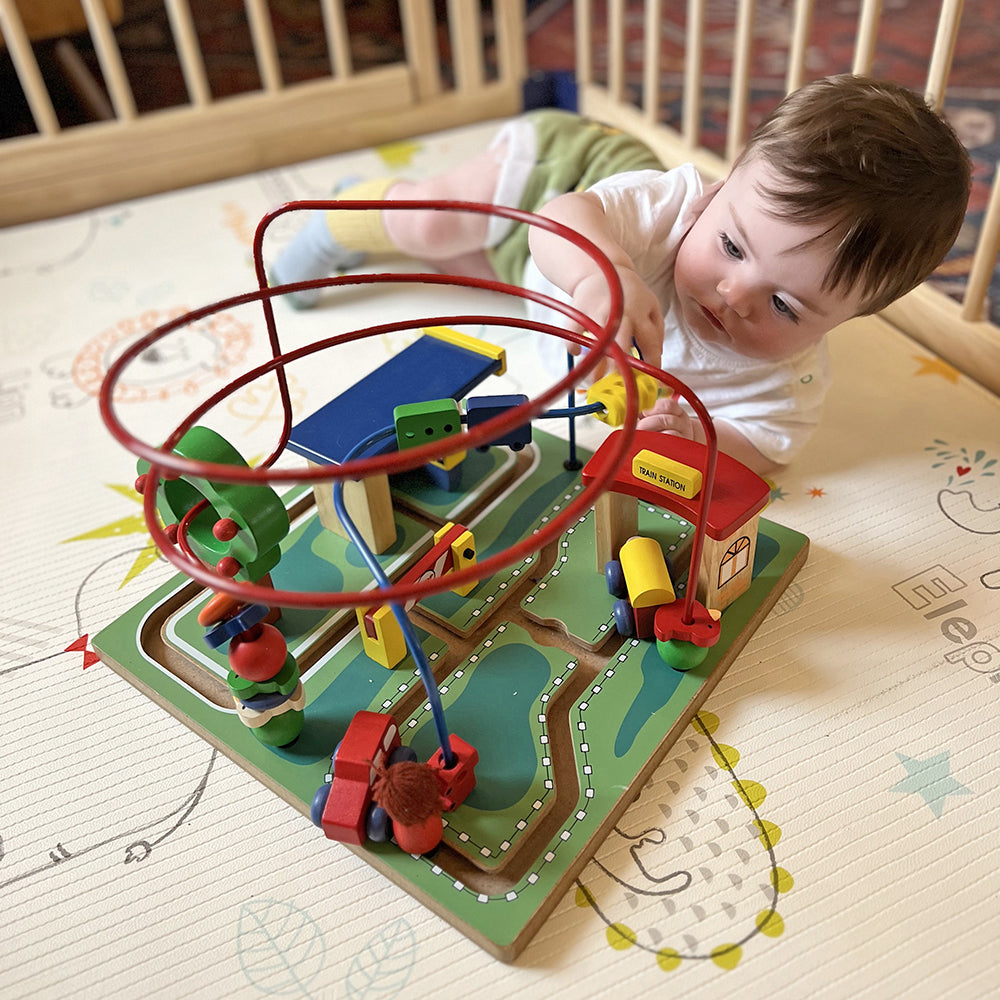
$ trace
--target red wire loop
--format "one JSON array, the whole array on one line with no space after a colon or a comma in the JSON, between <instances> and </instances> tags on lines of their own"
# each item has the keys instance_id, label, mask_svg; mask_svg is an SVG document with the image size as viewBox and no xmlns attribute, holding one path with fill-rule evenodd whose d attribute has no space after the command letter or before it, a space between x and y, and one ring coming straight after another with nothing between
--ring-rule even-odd
<instances>
[{"instance_id":1,"label":"red wire loop","mask_svg":"<svg viewBox=\"0 0 1000 1000\"><path fill-rule=\"evenodd\" d=\"M518 209L468 202L434 201L322 201L291 202L267 214L258 225L254 240L254 258L258 289L191 311L152 330L128 347L110 367L100 391L100 413L110 433L123 447L150 463L143 494L144 516L153 541L174 566L199 583L243 601L291 607L325 608L370 605L373 592L296 592L234 581L196 559L188 546L175 547L159 525L156 507L157 488L162 475L197 477L209 481L265 484L318 482L406 471L442 455L441 442L334 465L277 469L272 465L283 453L291 432L292 411L285 366L328 348L387 333L427 326L485 325L529 329L590 348L569 373L535 398L447 441L454 451L477 447L525 423L570 391L607 356L623 376L626 394L626 420L606 472L591 482L550 521L529 537L467 569L442 577L378 590L379 602L404 603L480 580L527 557L553 540L587 511L614 478L632 443L638 412L637 392L628 371L631 365L673 388L692 404L705 432L708 448L699 518L692 550L692 571L699 563L704 534L704 512L711 494L717 447L712 420L696 395L674 376L627 356L614 340L623 312L622 288L615 267L593 243L559 223ZM608 283L610 306L608 319L602 326L558 299L499 281L428 273L342 275L268 288L262 250L265 232L274 220L291 211L324 211L334 209L348 211L440 210L497 215L554 232L591 256ZM117 415L114 398L116 385L131 362L167 335L217 312L260 301L271 350L271 360L239 376L193 409L159 448L129 433ZM483 315L442 316L375 325L324 339L290 352L282 353L271 299L289 292L324 287L408 282L475 288L519 297L552 308L589 332L590 337L534 320ZM273 371L277 379L284 417L280 440L270 456L255 469L183 458L172 451L183 435L209 411L244 386ZM690 586L684 619L689 619L694 589Z\"/></svg>"}]
</instances>

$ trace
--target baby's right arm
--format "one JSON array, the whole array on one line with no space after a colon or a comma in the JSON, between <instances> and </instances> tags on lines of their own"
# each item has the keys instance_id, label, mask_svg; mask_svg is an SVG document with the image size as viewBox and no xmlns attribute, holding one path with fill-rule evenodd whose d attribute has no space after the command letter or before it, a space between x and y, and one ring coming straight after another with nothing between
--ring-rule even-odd
<instances>
[{"instance_id":1,"label":"baby's right arm","mask_svg":"<svg viewBox=\"0 0 1000 1000\"><path fill-rule=\"evenodd\" d=\"M635 344L644 360L656 366L660 364L663 336L663 319L657 298L636 272L631 258L611 235L603 205L595 195L585 192L572 192L558 197L542 208L540 214L563 224L587 238L605 253L614 266L622 283L624 295L624 314L615 338L624 351L629 352ZM607 320L610 302L606 279L590 256L563 238L538 227L531 227L529 240L532 256L541 273L570 296L574 306L586 315L601 323Z\"/></svg>"}]
</instances>

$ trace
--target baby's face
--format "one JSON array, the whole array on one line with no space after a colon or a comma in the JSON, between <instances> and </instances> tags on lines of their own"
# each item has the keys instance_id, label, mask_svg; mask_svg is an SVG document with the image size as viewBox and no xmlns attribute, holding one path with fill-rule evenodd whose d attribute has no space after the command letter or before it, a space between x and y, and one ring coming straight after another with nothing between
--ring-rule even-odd
<instances>
[{"instance_id":1,"label":"baby's face","mask_svg":"<svg viewBox=\"0 0 1000 1000\"><path fill-rule=\"evenodd\" d=\"M861 302L858 292L824 291L821 284L831 262L831 250L825 242L802 246L822 231L822 225L800 226L775 217L766 201L755 189L760 182L771 188L778 186L767 164L753 158L734 171L713 196L683 240L678 251L674 275L676 291L685 320L702 340L717 343L739 354L765 360L781 360L819 342L830 329L858 313Z\"/></svg>"}]
</instances>

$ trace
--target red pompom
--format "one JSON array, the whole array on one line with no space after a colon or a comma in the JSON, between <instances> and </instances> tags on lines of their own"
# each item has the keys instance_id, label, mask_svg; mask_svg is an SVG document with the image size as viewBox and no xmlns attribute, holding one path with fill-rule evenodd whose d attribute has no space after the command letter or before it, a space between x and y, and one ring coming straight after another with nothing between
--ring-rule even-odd
<instances>
[{"instance_id":1,"label":"red pompom","mask_svg":"<svg viewBox=\"0 0 1000 1000\"><path fill-rule=\"evenodd\" d=\"M439 782L435 772L428 764L411 761L403 761L379 772L372 787L373 798L388 814L395 824L412 826L424 823L430 816L443 812Z\"/></svg>"}]
</instances>

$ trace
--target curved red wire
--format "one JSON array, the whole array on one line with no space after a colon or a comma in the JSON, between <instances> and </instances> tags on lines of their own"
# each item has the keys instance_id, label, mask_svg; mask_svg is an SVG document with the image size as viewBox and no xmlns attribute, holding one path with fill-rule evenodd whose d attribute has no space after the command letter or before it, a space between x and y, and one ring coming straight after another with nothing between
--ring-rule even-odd
<instances>
[{"instance_id":1,"label":"curved red wire","mask_svg":"<svg viewBox=\"0 0 1000 1000\"><path fill-rule=\"evenodd\" d=\"M526 328L591 348L572 371L539 396L449 440L446 445L453 452L481 445L530 420L584 378L607 355L624 376L630 365L672 388L691 404L706 436L706 463L690 562L689 581L697 579L717 461L717 436L710 416L698 396L674 375L625 354L613 339L622 313L622 288L613 266L594 244L561 224L513 208L465 202L407 201L380 202L326 200L292 202L267 214L258 225L254 240L254 258L258 289L192 311L157 327L124 351L110 369L101 387L100 410L109 431L124 447L150 462L143 507L151 537L172 564L200 583L243 600L316 608L370 604L371 592L301 593L237 582L208 569L182 541L179 553L159 525L154 501L162 470L222 482L272 483L328 481L409 470L443 454L441 442L330 466L275 470L271 466L283 452L291 432L291 407L285 370L288 364L331 347L382 334L426 326L490 325ZM349 211L430 209L499 215L553 231L590 255L607 279L612 307L603 327L560 300L498 281L427 273L344 275L268 288L262 253L264 234L273 221L288 212L334 209ZM260 300L272 354L271 360L239 376L195 408L158 449L126 431L114 411L114 388L128 364L163 337L210 314ZM270 300L287 292L340 285L408 282L472 287L517 296L551 307L590 332L594 339L535 321L474 315L435 317L377 325L327 338L283 355ZM277 378L283 410L283 424L278 446L256 469L184 459L171 451L186 432L205 414L234 392L272 371ZM625 377L626 420L605 475L595 480L542 529L511 548L459 573L378 592L380 600L403 603L486 577L541 548L589 508L616 474L631 444L637 415L637 398L632 378ZM691 622L696 588L689 583L683 619Z\"/></svg>"},{"instance_id":2,"label":"curved red wire","mask_svg":"<svg viewBox=\"0 0 1000 1000\"><path fill-rule=\"evenodd\" d=\"M151 463L142 505L151 537L170 562L197 582L240 599L289 606L326 608L370 604L371 591L310 593L277 590L225 578L175 549L157 521L155 498L162 471L223 482L269 483L331 480L412 469L442 454L442 445L431 444L400 452L318 468L277 470L270 467L287 444L291 413L284 366L326 348L387 332L423 326L477 324L527 328L590 347L577 367L540 396L455 437L454 450L476 447L527 421L578 383L607 355L623 375L626 393L626 423L606 473L588 486L554 518L530 537L468 569L440 578L379 590L379 601L403 603L484 578L540 549L586 512L614 476L631 443L637 416L637 396L632 378L627 377L630 360L613 340L623 309L621 284L612 263L589 241L558 223L514 209L463 202L313 202L290 203L264 217L255 236L254 250L259 289L193 311L156 328L127 349L110 368L100 391L100 413L113 436L126 448ZM264 231L273 219L292 210L324 210L335 207L342 210L415 209L461 210L500 215L553 231L589 254L609 281L610 313L603 327L557 299L497 281L435 274L351 275L267 288L261 250ZM154 343L175 330L221 310L255 301L262 302L273 359L236 379L196 408L158 450L125 430L114 411L114 387L129 363ZM543 323L507 317L473 316L440 317L374 326L323 340L282 355L270 303L273 296L299 289L345 284L398 283L408 281L473 287L527 298L559 311L591 333L593 339ZM237 389L274 370L281 386L285 420L279 445L262 468L251 469L185 459L171 450L197 420Z\"/></svg>"}]
</instances>

